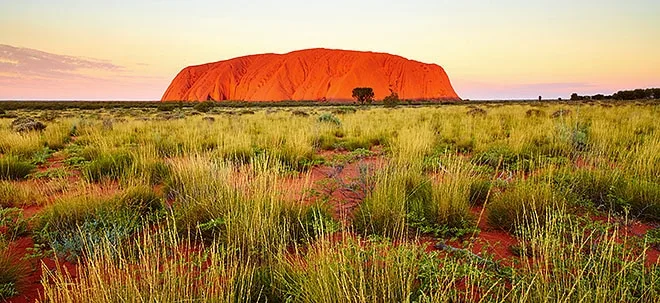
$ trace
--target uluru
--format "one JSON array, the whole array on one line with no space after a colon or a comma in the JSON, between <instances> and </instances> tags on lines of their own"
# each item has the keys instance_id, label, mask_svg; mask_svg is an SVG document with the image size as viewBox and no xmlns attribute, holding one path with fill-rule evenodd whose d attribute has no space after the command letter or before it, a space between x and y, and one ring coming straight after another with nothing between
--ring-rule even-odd
<instances>
[{"instance_id":1,"label":"uluru","mask_svg":"<svg viewBox=\"0 0 660 303\"><path fill-rule=\"evenodd\" d=\"M162 97L162 101L264 101L307 100L352 101L352 90L357 87L373 87L376 101L382 99L392 91L398 94L401 99L416 100L460 100L443 68L435 64L428 64L385 53L324 49L308 49L282 54L263 54L240 57L218 62L186 67L176 76Z\"/></svg>"}]
</instances>

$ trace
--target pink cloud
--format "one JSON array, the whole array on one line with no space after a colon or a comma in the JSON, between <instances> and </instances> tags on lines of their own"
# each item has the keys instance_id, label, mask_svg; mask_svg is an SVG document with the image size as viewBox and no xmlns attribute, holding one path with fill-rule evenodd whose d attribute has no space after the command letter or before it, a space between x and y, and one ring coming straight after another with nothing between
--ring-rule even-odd
<instances>
[{"instance_id":1,"label":"pink cloud","mask_svg":"<svg viewBox=\"0 0 660 303\"><path fill-rule=\"evenodd\" d=\"M53 54L33 49L0 45L0 100L27 100L31 99L46 100L157 100L165 89L168 82L167 78L140 75L122 66L102 60Z\"/></svg>"}]
</instances>

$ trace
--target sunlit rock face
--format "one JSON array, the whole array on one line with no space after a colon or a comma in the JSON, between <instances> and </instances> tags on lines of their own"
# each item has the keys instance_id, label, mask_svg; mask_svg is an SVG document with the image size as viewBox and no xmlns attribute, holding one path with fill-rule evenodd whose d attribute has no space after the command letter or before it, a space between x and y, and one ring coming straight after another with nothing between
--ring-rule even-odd
<instances>
[{"instance_id":1,"label":"sunlit rock face","mask_svg":"<svg viewBox=\"0 0 660 303\"><path fill-rule=\"evenodd\" d=\"M376 99L382 99L392 91L397 93L401 99L424 100L460 100L443 68L435 64L426 64L390 54L341 50L319 49L310 49L283 54L267 54L253 55L202 65L186 67L176 76L163 96L161 101L204 101L208 100L221 101L225 100L246 101L318 100L337 101L352 101L352 90L357 87L373 87Z\"/></svg>"}]
</instances>

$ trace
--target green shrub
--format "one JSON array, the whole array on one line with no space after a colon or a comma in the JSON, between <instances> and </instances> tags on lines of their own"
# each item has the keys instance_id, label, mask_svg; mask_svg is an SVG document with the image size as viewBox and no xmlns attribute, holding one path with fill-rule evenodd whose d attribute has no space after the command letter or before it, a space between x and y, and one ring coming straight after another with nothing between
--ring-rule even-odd
<instances>
[{"instance_id":1,"label":"green shrub","mask_svg":"<svg viewBox=\"0 0 660 303\"><path fill-rule=\"evenodd\" d=\"M17 180L24 179L35 169L35 165L34 165L29 162L21 160L14 156L6 155L0 159L0 180Z\"/></svg>"},{"instance_id":2,"label":"green shrub","mask_svg":"<svg viewBox=\"0 0 660 303\"><path fill-rule=\"evenodd\" d=\"M205 113L208 112L215 107L216 102L210 101L203 101L205 102L200 102L196 103L193 107L193 109L199 112Z\"/></svg>"},{"instance_id":3,"label":"green shrub","mask_svg":"<svg viewBox=\"0 0 660 303\"><path fill-rule=\"evenodd\" d=\"M395 238L405 236L410 226L415 232L439 235L459 233L472 224L469 215L468 186L464 178L454 178L440 184L434 185L431 180L420 172L401 167L389 167L372 176L362 177L367 184L367 188L374 188L367 195L356 211L353 220L353 226L359 233L366 236L373 235Z\"/></svg>"},{"instance_id":4,"label":"green shrub","mask_svg":"<svg viewBox=\"0 0 660 303\"><path fill-rule=\"evenodd\" d=\"M318 148L322 150L331 150L335 149L340 141L337 137L329 134L320 134L312 139L312 143L311 143L314 148Z\"/></svg>"},{"instance_id":5,"label":"green shrub","mask_svg":"<svg viewBox=\"0 0 660 303\"><path fill-rule=\"evenodd\" d=\"M48 147L44 147L41 151L35 152L32 156L32 158L31 163L35 165L41 165L46 163L48 158L53 154L54 150L52 150Z\"/></svg>"},{"instance_id":6,"label":"green shrub","mask_svg":"<svg viewBox=\"0 0 660 303\"><path fill-rule=\"evenodd\" d=\"M331 123L339 126L341 123L340 119L330 113L324 113L318 117L318 121L320 122L327 123Z\"/></svg>"},{"instance_id":7,"label":"green shrub","mask_svg":"<svg viewBox=\"0 0 660 303\"><path fill-rule=\"evenodd\" d=\"M400 101L399 97L397 93L390 89L391 94L387 96L383 99L383 103L385 107L395 107Z\"/></svg>"},{"instance_id":8,"label":"green shrub","mask_svg":"<svg viewBox=\"0 0 660 303\"><path fill-rule=\"evenodd\" d=\"M130 173L127 173L126 177L134 178L139 183L147 184L151 185L155 185L164 183L167 179L169 175L170 171L170 167L166 163L162 161L150 159L146 159L140 160L136 159L132 165L134 171Z\"/></svg>"}]
</instances>

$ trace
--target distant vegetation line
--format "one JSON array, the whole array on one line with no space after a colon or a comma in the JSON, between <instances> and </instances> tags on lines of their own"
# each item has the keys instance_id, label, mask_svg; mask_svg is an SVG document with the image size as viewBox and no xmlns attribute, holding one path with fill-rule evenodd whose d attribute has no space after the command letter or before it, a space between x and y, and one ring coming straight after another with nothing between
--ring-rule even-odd
<instances>
[{"instance_id":1,"label":"distant vegetation line","mask_svg":"<svg viewBox=\"0 0 660 303\"><path fill-rule=\"evenodd\" d=\"M354 106L368 106L379 107L383 106L383 102L376 102L369 104L359 104L352 102L331 102L309 101L248 102L242 101L222 101L188 102L132 101L0 101L0 110L7 110L25 109L36 110L86 109L117 108L157 108L164 111L173 110L177 108L205 107L234 108L257 107L257 108L274 107L331 107ZM541 101L535 100L475 100L453 101L408 101L400 102L399 105L425 106L440 105L465 105L466 103L478 105L479 104L505 104L518 103L523 104L550 103L554 104L588 100L588 98L568 101L566 100L545 100ZM659 99L650 100L641 98L640 100L591 99L609 103L616 103L634 101L639 101L647 103L660 103Z\"/></svg>"},{"instance_id":2,"label":"distant vegetation line","mask_svg":"<svg viewBox=\"0 0 660 303\"><path fill-rule=\"evenodd\" d=\"M610 95L597 94L592 96L585 95L585 96L578 95L577 93L573 93L570 98L572 101L587 100L606 100L610 99L617 100L646 100L653 99L657 100L660 99L660 88L648 88L646 89L622 90Z\"/></svg>"}]
</instances>

